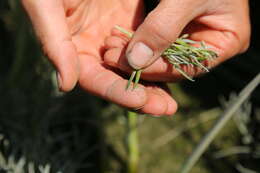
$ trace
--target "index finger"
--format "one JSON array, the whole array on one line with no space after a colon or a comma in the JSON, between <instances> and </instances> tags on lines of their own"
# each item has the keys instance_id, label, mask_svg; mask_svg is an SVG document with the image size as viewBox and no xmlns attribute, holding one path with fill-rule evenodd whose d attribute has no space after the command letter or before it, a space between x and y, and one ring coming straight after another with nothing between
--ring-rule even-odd
<instances>
[{"instance_id":1,"label":"index finger","mask_svg":"<svg viewBox=\"0 0 260 173\"><path fill-rule=\"evenodd\" d=\"M47 55L58 71L60 89L66 91L71 90L75 85L78 79L79 73L79 67L76 48L75 47L71 40L71 36L69 30L66 20L66 17L63 5L63 1L59 0L22 0L23 5L27 12L31 20L37 35L41 42L43 47L44 51Z\"/></svg>"}]
</instances>

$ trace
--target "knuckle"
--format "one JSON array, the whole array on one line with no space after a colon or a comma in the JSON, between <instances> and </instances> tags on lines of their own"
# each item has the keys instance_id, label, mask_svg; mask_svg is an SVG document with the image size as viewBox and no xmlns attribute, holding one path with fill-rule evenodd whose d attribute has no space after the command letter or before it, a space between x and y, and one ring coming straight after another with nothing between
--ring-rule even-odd
<instances>
[{"instance_id":1,"label":"knuckle","mask_svg":"<svg viewBox=\"0 0 260 173\"><path fill-rule=\"evenodd\" d=\"M167 45L170 44L172 39L168 36L170 36L170 31L168 27L167 28L167 24L168 26L170 21L166 18L168 17L162 17L160 14L156 13L152 13L147 17L147 21L146 21L147 31L149 31L154 38L152 38L159 42L163 45Z\"/></svg>"}]
</instances>

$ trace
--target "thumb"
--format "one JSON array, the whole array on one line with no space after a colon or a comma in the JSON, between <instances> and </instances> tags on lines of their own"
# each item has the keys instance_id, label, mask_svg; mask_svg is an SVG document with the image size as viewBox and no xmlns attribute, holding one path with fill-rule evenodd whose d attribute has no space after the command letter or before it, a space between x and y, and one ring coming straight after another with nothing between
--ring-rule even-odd
<instances>
[{"instance_id":1,"label":"thumb","mask_svg":"<svg viewBox=\"0 0 260 173\"><path fill-rule=\"evenodd\" d=\"M74 87L78 80L79 72L79 63L76 49L74 45L71 40L71 35L69 31L64 10L63 3L61 0L35 0L37 1L29 0L23 0L22 2L24 7L28 14L31 20L37 35L41 42L45 53L56 68L57 72L57 77L58 83L60 90L65 91L69 91Z\"/></svg>"},{"instance_id":2,"label":"thumb","mask_svg":"<svg viewBox=\"0 0 260 173\"><path fill-rule=\"evenodd\" d=\"M181 0L183 1L175 0L162 0L154 10L148 14L143 23L139 26L134 35L128 46L126 51L126 55L128 62L132 68L137 69L141 69L146 67L153 63L157 59L158 59L164 50L169 47L170 44L175 41L182 31L187 24L193 19L199 15L202 14L205 0Z\"/></svg>"}]
</instances>

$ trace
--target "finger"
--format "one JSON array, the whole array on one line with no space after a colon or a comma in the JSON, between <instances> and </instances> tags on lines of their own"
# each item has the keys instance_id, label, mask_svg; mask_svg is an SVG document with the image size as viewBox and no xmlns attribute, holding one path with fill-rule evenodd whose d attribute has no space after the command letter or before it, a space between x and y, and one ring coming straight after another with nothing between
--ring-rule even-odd
<instances>
[{"instance_id":1,"label":"finger","mask_svg":"<svg viewBox=\"0 0 260 173\"><path fill-rule=\"evenodd\" d=\"M162 0L159 4L155 10L154 10L146 17L144 21L138 28L128 46L126 53L127 58L129 63L133 68L138 69L144 68L152 64L155 60L159 58L162 53L171 43L175 41L186 25L194 18L201 14L205 11L206 7L204 0L193 1L191 0L180 1L176 0Z\"/></svg>"},{"instance_id":2,"label":"finger","mask_svg":"<svg viewBox=\"0 0 260 173\"><path fill-rule=\"evenodd\" d=\"M143 86L139 86L134 90L130 89L126 90L127 81L112 71L107 69L98 62L97 62L95 58L85 55L80 56L81 65L82 65L80 78L79 81L81 87L87 91L93 94L101 97L105 99L113 102L122 106L127 107L132 109L136 109L142 107L146 104L147 100L147 95L146 91ZM88 65L87 68L85 67L86 63Z\"/></svg>"},{"instance_id":3,"label":"finger","mask_svg":"<svg viewBox=\"0 0 260 173\"><path fill-rule=\"evenodd\" d=\"M192 22L185 28L184 32L189 34L191 40L200 41L204 41L209 48L218 54L218 58L214 60L206 60L201 63L209 69L219 64L238 53L244 50L248 45L248 40L250 33L250 25L242 26L238 27L240 28L245 27L242 29L243 33L236 33L240 30L235 29L238 24L235 22L228 25L229 27L224 28L218 21L224 21L220 19L216 20L218 16L214 15L215 20L213 20L210 16L199 18L198 17L197 22ZM166 82L178 81L184 77L175 69L164 59L161 56L157 61L142 71L142 79L153 81L168 81ZM109 49L106 53L104 58L105 62L115 67L119 68L123 71L131 72L126 59L123 53L124 49L122 45L116 45L119 47ZM205 71L197 67L191 66L182 65L182 70L190 76L197 76ZM212 20L216 21L214 26L210 26L199 24L198 21L205 23L209 25ZM249 23L246 19L244 23ZM243 38L238 39L238 36Z\"/></svg>"},{"instance_id":4,"label":"finger","mask_svg":"<svg viewBox=\"0 0 260 173\"><path fill-rule=\"evenodd\" d=\"M159 59L148 67L143 70L141 78L145 80L159 82L174 82L179 81L179 80L184 78L167 60L161 57ZM115 68L119 68L121 70L130 74L131 74L132 70L128 63L124 53L124 48L112 48L108 50L107 50L104 55L104 62L109 65ZM189 75L190 76L195 76L203 72L204 71L199 68L197 68L193 66L181 66L183 71ZM206 66L208 66L209 62L202 63ZM214 64L210 61L210 65Z\"/></svg>"},{"instance_id":5,"label":"finger","mask_svg":"<svg viewBox=\"0 0 260 173\"><path fill-rule=\"evenodd\" d=\"M128 42L127 40L123 39L123 37L113 36L109 36L111 37L107 37L105 40L105 47L108 49L122 47L126 46Z\"/></svg>"},{"instance_id":6,"label":"finger","mask_svg":"<svg viewBox=\"0 0 260 173\"><path fill-rule=\"evenodd\" d=\"M230 3L226 3L224 8L222 5L223 4L220 0L211 5L213 6L212 12L207 15L200 16L196 21L196 23L192 23L189 28L192 34L191 34L193 39L199 38L204 40L211 44L221 51L223 59L226 59L231 57L238 53L242 53L247 50L250 42L250 31L251 33L249 10L249 2L247 0L243 1L231 1ZM203 23L204 27L201 25Z\"/></svg>"},{"instance_id":7,"label":"finger","mask_svg":"<svg viewBox=\"0 0 260 173\"><path fill-rule=\"evenodd\" d=\"M177 103L175 101L171 96L169 92L167 92L156 86L146 86L147 96L148 97L147 102L140 110L140 112L156 115L173 115L176 111L177 107ZM117 68L119 67L121 70L130 72L131 73L132 69L129 66L125 57L123 53L123 48L112 48L105 53L104 59L105 63ZM147 75L150 76L152 81L162 81L161 77L163 76L160 70L159 70L159 74L157 78L155 75ZM163 65L163 66L168 65L159 61L159 64L157 63L158 61L156 61L153 65L157 66L152 68L158 70L158 66L159 68L160 69L164 69L157 65ZM149 70L151 66L146 69L144 70Z\"/></svg>"},{"instance_id":8,"label":"finger","mask_svg":"<svg viewBox=\"0 0 260 173\"><path fill-rule=\"evenodd\" d=\"M61 0L39 0L35 1L31 0L22 0L23 4L30 17L37 35L42 43L43 49L46 54L57 70L58 81L60 89L64 91L68 91L72 89L75 85L78 79L79 73L79 66L76 48L72 42L70 34L66 21L64 9L63 4Z\"/></svg>"},{"instance_id":9,"label":"finger","mask_svg":"<svg viewBox=\"0 0 260 173\"><path fill-rule=\"evenodd\" d=\"M132 68L130 67L124 54L125 53L124 48L112 48L108 50L107 50L104 55L104 62L109 65L113 67L118 68L123 71L128 72L132 72Z\"/></svg>"},{"instance_id":10,"label":"finger","mask_svg":"<svg viewBox=\"0 0 260 173\"><path fill-rule=\"evenodd\" d=\"M148 101L140 111L143 112L151 114L157 116L163 115L167 115L171 116L172 115L176 112L177 108L177 104L176 102L171 96L169 92L167 92L167 89L163 89L160 87L153 85L151 86L147 86L148 97Z\"/></svg>"},{"instance_id":11,"label":"finger","mask_svg":"<svg viewBox=\"0 0 260 173\"><path fill-rule=\"evenodd\" d=\"M172 114L176 113L178 106L177 102L174 100L169 88L168 87L166 84L162 84L161 86L157 88L157 90L160 94L160 95L164 97L164 98L167 102L168 106L167 104L167 110L165 114L168 115L174 115Z\"/></svg>"},{"instance_id":12,"label":"finger","mask_svg":"<svg viewBox=\"0 0 260 173\"><path fill-rule=\"evenodd\" d=\"M200 21L208 24L208 26L203 25L196 23L191 23L186 30L190 35L190 39L195 40L201 41L202 40L214 50L218 54L218 58L214 61L208 61L210 67L213 67L217 65L239 53L243 52L247 49L249 45L250 33L250 27L249 20L241 21L243 19L238 19L228 23L227 22L223 24L218 22L223 20L217 16L206 16L208 17L201 18ZM209 21L210 20L216 21L214 24ZM225 28L223 25L229 26Z\"/></svg>"},{"instance_id":13,"label":"finger","mask_svg":"<svg viewBox=\"0 0 260 173\"><path fill-rule=\"evenodd\" d=\"M134 90L130 88L131 89L126 90L127 81L98 63L94 58L84 55L85 56L80 56L80 60L83 67L85 63L88 64L88 68L81 68L81 74L79 82L81 87L87 91L103 98L125 107L136 110L139 109L144 113L156 115L170 115L175 112L177 107L175 102L166 91L161 90L157 87L146 87L142 85L138 85Z\"/></svg>"}]
</instances>

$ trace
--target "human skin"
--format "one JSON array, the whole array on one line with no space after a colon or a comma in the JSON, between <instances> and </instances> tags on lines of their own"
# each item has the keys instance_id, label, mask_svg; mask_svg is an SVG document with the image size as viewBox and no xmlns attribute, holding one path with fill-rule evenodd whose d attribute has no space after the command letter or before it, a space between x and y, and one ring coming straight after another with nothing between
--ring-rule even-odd
<instances>
[{"instance_id":1,"label":"human skin","mask_svg":"<svg viewBox=\"0 0 260 173\"><path fill-rule=\"evenodd\" d=\"M168 66L159 56L164 49L179 36L182 30L191 34L191 39L198 40L203 40L211 45L219 53L220 57L214 64L217 64L225 60L238 53L242 52L248 47L249 37L249 28L247 2L246 0L198 0L195 1L187 0L180 1L176 0L161 0L157 8L153 11L144 19L143 1L139 0L79 0L21 0L30 18L44 51L57 70L59 84L61 91L68 91L72 89L77 82L86 91L123 106L132 109L138 109L140 112L157 115L171 115L177 110L177 104L164 86L160 87L156 85L139 85L137 89L133 90L125 90L127 80L120 76L117 69L124 71L129 71L130 69L126 62L135 68L140 68L149 67L145 70L143 78L154 81L172 81L181 77L175 71L169 72ZM149 62L138 67L134 63L134 59L140 60L144 56L138 51L131 55L133 45L138 42L145 43L152 51L152 56L148 58ZM125 39L113 29L116 24L130 30L136 30L135 35L126 49L129 40ZM108 67L106 64L113 66L114 68ZM125 48L127 56L125 57Z\"/></svg>"},{"instance_id":2,"label":"human skin","mask_svg":"<svg viewBox=\"0 0 260 173\"><path fill-rule=\"evenodd\" d=\"M56 68L59 87L63 91L70 91L77 83L86 91L93 94L120 105L132 109L137 110L142 113L157 115L171 115L176 111L177 107L176 103L167 90L155 85L139 85L137 89L133 90L125 90L127 80L122 77L116 72L105 64L102 57L105 51L105 41L107 37L111 35L111 30L116 25L120 25L126 28L133 30L141 23L144 17L143 2L139 0L81 0L22 0L23 5L31 20L34 28L43 48L44 52Z\"/></svg>"},{"instance_id":3,"label":"human skin","mask_svg":"<svg viewBox=\"0 0 260 173\"><path fill-rule=\"evenodd\" d=\"M248 0L181 0L161 0L159 4L145 19L135 32L134 36L131 40L119 35L118 31L114 31L107 40L106 44L109 49L105 54L104 59L106 63L118 68L129 73L134 69L143 69L142 78L149 81L154 81L173 82L181 79L182 75L177 71L164 59L160 56L165 49L180 36L181 33L189 34L190 39L198 41L203 41L220 56L215 61L205 61L203 64L211 68L232 57L237 54L244 52L249 47L250 33L250 26L249 17ZM189 66L183 66L184 71L191 76L196 76L202 73L200 69ZM133 49L134 45L138 45L136 49Z\"/></svg>"}]
</instances>

